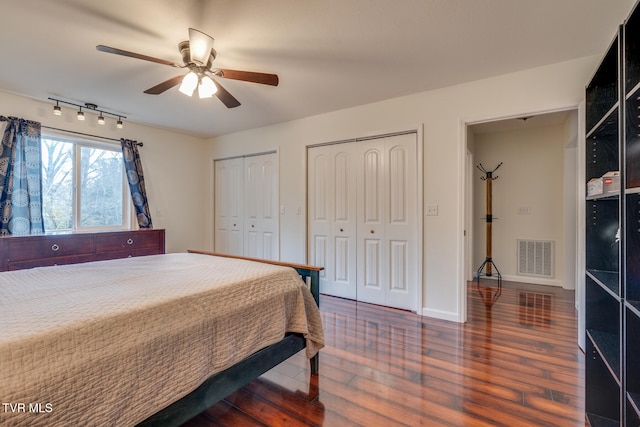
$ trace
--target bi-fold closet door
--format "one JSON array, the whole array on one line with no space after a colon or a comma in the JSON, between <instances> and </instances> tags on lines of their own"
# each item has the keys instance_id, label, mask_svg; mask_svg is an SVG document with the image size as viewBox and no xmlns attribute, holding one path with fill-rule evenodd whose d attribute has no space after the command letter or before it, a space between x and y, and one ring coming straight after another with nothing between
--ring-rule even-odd
<instances>
[{"instance_id":1,"label":"bi-fold closet door","mask_svg":"<svg viewBox=\"0 0 640 427\"><path fill-rule=\"evenodd\" d=\"M416 311L419 263L418 254L419 231L418 227L417 160L416 133L362 141L313 147L308 150L309 257L312 263L325 266L320 282L322 293Z\"/></svg>"},{"instance_id":2,"label":"bi-fold closet door","mask_svg":"<svg viewBox=\"0 0 640 427\"><path fill-rule=\"evenodd\" d=\"M278 166L276 153L263 154L214 161L214 212L215 229L214 250L222 253L275 260L279 258L278 216L277 212L278 200Z\"/></svg>"}]
</instances>

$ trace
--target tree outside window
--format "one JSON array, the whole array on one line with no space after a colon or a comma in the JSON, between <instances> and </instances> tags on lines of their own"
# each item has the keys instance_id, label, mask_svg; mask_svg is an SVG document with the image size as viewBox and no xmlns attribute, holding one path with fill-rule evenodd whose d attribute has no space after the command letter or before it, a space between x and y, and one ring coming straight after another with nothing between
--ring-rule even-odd
<instances>
[{"instance_id":1,"label":"tree outside window","mask_svg":"<svg viewBox=\"0 0 640 427\"><path fill-rule=\"evenodd\" d=\"M50 232L89 229L116 229L129 228L129 196L125 186L121 148L115 146L42 137L42 165L43 215L45 223L45 231Z\"/></svg>"}]
</instances>

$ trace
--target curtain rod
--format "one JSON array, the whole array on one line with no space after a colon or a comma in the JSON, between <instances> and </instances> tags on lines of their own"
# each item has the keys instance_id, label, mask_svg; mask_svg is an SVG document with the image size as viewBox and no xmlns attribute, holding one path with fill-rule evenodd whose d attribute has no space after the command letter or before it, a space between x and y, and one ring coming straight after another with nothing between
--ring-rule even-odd
<instances>
[{"instance_id":1,"label":"curtain rod","mask_svg":"<svg viewBox=\"0 0 640 427\"><path fill-rule=\"evenodd\" d=\"M111 141L120 142L120 139L111 138L102 136L85 133L63 129L47 126L42 125L41 127L47 129L65 132L68 133L74 134L91 137L107 140ZM133 142L138 146L142 147L143 146L143 142L139 142L135 141Z\"/></svg>"}]
</instances>

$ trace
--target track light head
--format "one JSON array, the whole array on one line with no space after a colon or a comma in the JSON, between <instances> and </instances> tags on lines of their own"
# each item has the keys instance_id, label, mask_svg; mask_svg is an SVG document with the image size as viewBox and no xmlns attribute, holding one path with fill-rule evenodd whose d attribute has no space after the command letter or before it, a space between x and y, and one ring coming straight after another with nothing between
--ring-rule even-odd
<instances>
[{"instance_id":1,"label":"track light head","mask_svg":"<svg viewBox=\"0 0 640 427\"><path fill-rule=\"evenodd\" d=\"M105 124L105 119L101 112L98 118L98 121L97 119L98 124L103 125Z\"/></svg>"},{"instance_id":2,"label":"track light head","mask_svg":"<svg viewBox=\"0 0 640 427\"><path fill-rule=\"evenodd\" d=\"M61 108L58 103L57 101L55 106L53 106L53 114L57 116L63 115L62 114Z\"/></svg>"},{"instance_id":3,"label":"track light head","mask_svg":"<svg viewBox=\"0 0 640 427\"><path fill-rule=\"evenodd\" d=\"M119 117L116 123L116 127L119 129L122 129L123 127L123 123L120 117Z\"/></svg>"},{"instance_id":4,"label":"track light head","mask_svg":"<svg viewBox=\"0 0 640 427\"><path fill-rule=\"evenodd\" d=\"M77 119L81 121L83 121L85 120L85 116L81 106L79 110L77 113Z\"/></svg>"}]
</instances>

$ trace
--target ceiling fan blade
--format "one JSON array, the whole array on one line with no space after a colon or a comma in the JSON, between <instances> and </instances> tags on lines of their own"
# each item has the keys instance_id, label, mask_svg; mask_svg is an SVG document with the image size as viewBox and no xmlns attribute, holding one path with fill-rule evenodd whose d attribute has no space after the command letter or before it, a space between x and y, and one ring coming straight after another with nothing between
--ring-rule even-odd
<instances>
[{"instance_id":1,"label":"ceiling fan blade","mask_svg":"<svg viewBox=\"0 0 640 427\"><path fill-rule=\"evenodd\" d=\"M217 69L219 76L229 79L239 80L275 86L278 86L279 82L278 76L274 74L261 73L255 72L243 71L224 69Z\"/></svg>"},{"instance_id":2,"label":"ceiling fan blade","mask_svg":"<svg viewBox=\"0 0 640 427\"><path fill-rule=\"evenodd\" d=\"M184 77L183 75L178 75L167 80L159 84L144 91L144 93L149 94L156 95L160 94L173 87L181 83Z\"/></svg>"},{"instance_id":3,"label":"ceiling fan blade","mask_svg":"<svg viewBox=\"0 0 640 427\"><path fill-rule=\"evenodd\" d=\"M149 56L128 51L124 50L103 45L97 45L96 48L98 51L120 55L129 57L148 61L179 68L183 68L183 66L173 62Z\"/></svg>"},{"instance_id":4,"label":"ceiling fan blade","mask_svg":"<svg viewBox=\"0 0 640 427\"><path fill-rule=\"evenodd\" d=\"M226 107L230 108L234 108L239 106L242 104L234 97L216 81L213 80L217 88L217 92L215 94Z\"/></svg>"}]
</instances>

